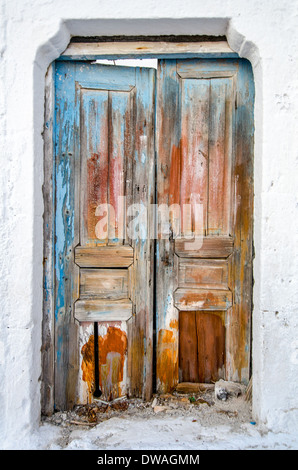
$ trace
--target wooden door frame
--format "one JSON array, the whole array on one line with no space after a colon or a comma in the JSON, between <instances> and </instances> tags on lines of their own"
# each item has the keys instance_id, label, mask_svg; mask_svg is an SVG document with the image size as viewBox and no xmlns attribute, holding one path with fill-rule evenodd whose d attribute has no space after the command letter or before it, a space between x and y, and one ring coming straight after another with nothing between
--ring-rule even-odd
<instances>
[{"instance_id":1,"label":"wooden door frame","mask_svg":"<svg viewBox=\"0 0 298 470\"><path fill-rule=\"evenodd\" d=\"M43 194L44 198L43 251L43 306L42 329L42 347L41 408L42 414L49 415L54 412L54 371L55 357L54 324L55 319L54 308L54 255L53 251L54 241L54 208L53 163L54 143L53 136L55 119L54 90L54 63L49 66L45 79L45 94L44 123L43 137L44 143L44 175ZM166 37L157 36L149 41L138 37L114 41L110 38L96 38L87 41L81 38L82 42L71 42L63 53L57 60L71 60L92 61L103 59L142 59L147 58L166 59L176 59L199 58L209 59L224 58L239 58L238 54L231 49L225 39L212 37L193 38L193 37L167 41Z\"/></svg>"}]
</instances>

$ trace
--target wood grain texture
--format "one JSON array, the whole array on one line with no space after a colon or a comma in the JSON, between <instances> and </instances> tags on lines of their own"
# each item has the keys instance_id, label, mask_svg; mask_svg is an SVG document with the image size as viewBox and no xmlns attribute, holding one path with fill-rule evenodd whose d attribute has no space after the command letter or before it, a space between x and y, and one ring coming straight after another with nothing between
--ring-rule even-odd
<instances>
[{"instance_id":1,"label":"wood grain texture","mask_svg":"<svg viewBox=\"0 0 298 470\"><path fill-rule=\"evenodd\" d=\"M130 379L129 386L129 395L150 399L152 394L153 358L153 297L154 275L154 217L150 210L144 211L154 203L155 191L155 170L154 161L155 155L154 140L155 118L154 114L155 98L155 69L136 68L136 85L135 104L136 110L133 133L134 137L134 161L131 169L132 177L132 194L131 198L132 208L138 207L138 224L135 226L135 218L129 222L135 230L134 235L130 242L134 250L134 260L133 269L130 269L131 291L131 297L134 307L134 314L129 323L128 346L129 355L128 360L128 366Z\"/></svg>"},{"instance_id":2,"label":"wood grain texture","mask_svg":"<svg viewBox=\"0 0 298 470\"><path fill-rule=\"evenodd\" d=\"M180 186L181 223L182 225L181 236L185 237L192 235L206 234L208 217L208 160L209 128L210 84L208 80L202 80L188 79L181 81L180 89L181 99L181 163ZM192 216L190 218L186 212L186 208L189 204L193 205L200 204L204 207L202 213L203 220L200 221L199 227L196 227Z\"/></svg>"},{"instance_id":3,"label":"wood grain texture","mask_svg":"<svg viewBox=\"0 0 298 470\"><path fill-rule=\"evenodd\" d=\"M96 267L100 268L111 267L117 268L118 267L129 267L133 262L133 254L134 252L132 247L128 245L123 246L109 246L85 247L77 246L75 249L75 262L78 266L83 267L95 268Z\"/></svg>"},{"instance_id":4,"label":"wood grain texture","mask_svg":"<svg viewBox=\"0 0 298 470\"><path fill-rule=\"evenodd\" d=\"M228 290L224 290L216 289L213 290L209 289L201 289L197 288L193 289L182 288L178 288L175 292L174 296L175 302L175 307L180 310L228 310L232 306L233 296L232 292Z\"/></svg>"},{"instance_id":5,"label":"wood grain texture","mask_svg":"<svg viewBox=\"0 0 298 470\"><path fill-rule=\"evenodd\" d=\"M106 242L106 239L98 239L96 232L96 225L98 221L98 217L96 217L96 208L100 205L105 205L109 204L108 195L109 153L108 149L109 141L108 113L109 97L109 92L106 90L93 90L81 88L79 93L80 97L80 137L81 159L80 190L81 198L80 205L81 209L80 238L81 245L83 246L93 241L95 243L98 241L102 243Z\"/></svg>"},{"instance_id":6,"label":"wood grain texture","mask_svg":"<svg viewBox=\"0 0 298 470\"><path fill-rule=\"evenodd\" d=\"M77 321L84 322L98 322L105 321L109 322L118 321L127 321L132 315L132 302L128 299L115 300L101 299L84 299L76 301L74 308L74 314Z\"/></svg>"},{"instance_id":7,"label":"wood grain texture","mask_svg":"<svg viewBox=\"0 0 298 470\"><path fill-rule=\"evenodd\" d=\"M185 382L181 382L176 386L176 391L179 393L186 393L184 394L193 393L201 393L207 391L213 391L214 389L214 384L203 383Z\"/></svg>"},{"instance_id":8,"label":"wood grain texture","mask_svg":"<svg viewBox=\"0 0 298 470\"><path fill-rule=\"evenodd\" d=\"M119 299L128 298L128 269L80 269L80 299L94 298Z\"/></svg>"},{"instance_id":9,"label":"wood grain texture","mask_svg":"<svg viewBox=\"0 0 298 470\"><path fill-rule=\"evenodd\" d=\"M234 241L232 237L209 236L211 237L204 237L201 239L197 239L200 243L200 247L196 249L196 245L194 242L194 249L192 246L191 241L195 242L197 240L177 239L175 241L175 252L178 256L182 257L209 258L228 258L233 252Z\"/></svg>"},{"instance_id":10,"label":"wood grain texture","mask_svg":"<svg viewBox=\"0 0 298 470\"><path fill-rule=\"evenodd\" d=\"M171 229L166 240L158 240L157 281L158 331L172 331L170 325L177 320L177 311L209 312L208 316L202 316L206 352L212 342L212 337L208 340L208 331L216 326L215 313L225 311L224 347L225 351L225 375L232 380L247 381L250 373L250 327L252 280L251 261L252 251L252 221L253 193L252 180L253 142L253 105L254 97L252 73L247 61L243 60L194 60L161 61L158 74L158 121L157 202L200 203L203 207L203 213L200 238L194 238L197 233L190 217L182 234L193 238L174 237ZM157 368L157 386L161 392L169 391L175 384L177 377L173 371L177 369L173 366L168 367L168 373ZM191 318L184 318L187 330L191 331ZM164 347L157 343L157 359ZM178 357L173 349L172 357Z\"/></svg>"},{"instance_id":11,"label":"wood grain texture","mask_svg":"<svg viewBox=\"0 0 298 470\"><path fill-rule=\"evenodd\" d=\"M175 43L163 41L162 42L134 41L130 42L113 42L79 43L71 43L64 52L61 58L70 59L68 58L83 60L101 58L104 56L113 58L130 55L130 57L143 56L153 56L160 55L164 57L166 53L172 56L175 54L202 54L210 53L217 54L234 54L226 41L222 41L190 43L179 42Z\"/></svg>"},{"instance_id":12,"label":"wood grain texture","mask_svg":"<svg viewBox=\"0 0 298 470\"><path fill-rule=\"evenodd\" d=\"M209 130L209 151L208 204L208 212L207 235L230 235L231 199L231 180L232 150L232 101L233 83L232 79L223 79L219 80L213 79L210 82L210 107Z\"/></svg>"},{"instance_id":13,"label":"wood grain texture","mask_svg":"<svg viewBox=\"0 0 298 470\"><path fill-rule=\"evenodd\" d=\"M77 188L78 184L77 177L79 173L80 154L79 133L79 103L76 99L75 77L73 72L75 66L67 63L61 63L55 70L55 134L54 138L55 146L54 161L55 209L54 254L55 280L55 384L54 389L56 409L64 409L71 408L77 401L77 377L79 364L78 337L78 329L73 317L73 305L79 296L78 277L78 268L73 262L73 254L74 248L79 242L79 227L77 218L74 214L78 214L78 210L76 197L77 191L69 188Z\"/></svg>"},{"instance_id":14,"label":"wood grain texture","mask_svg":"<svg viewBox=\"0 0 298 470\"><path fill-rule=\"evenodd\" d=\"M247 383L250 375L251 307L252 278L253 164L253 109L254 93L252 71L248 61L242 60L191 60L162 59L159 65L155 94L155 70L111 67L79 62L58 61L55 70L55 109L53 202L47 201L46 208L52 203L55 217L53 236L53 252L54 280L45 287L46 294L53 292L53 304L45 302L43 311L54 309L54 335L49 332L49 323L45 315L44 343L55 336L55 367L49 367L43 391L44 398L61 410L72 407L78 398L77 387L79 369L78 322L127 322L127 390L130 396L151 398L153 370L153 317L156 313L156 390L163 393L174 389L179 381L179 349L188 348L179 333L179 314L183 311L182 330L190 333L191 315L195 314L197 330L197 348L204 360L203 377L214 377L214 370L223 370L220 351L224 351L224 371L226 379ZM154 260L154 217L150 210L138 225L139 235L137 240L130 235L131 219L121 218L120 206L126 209L133 204L149 205L154 202L170 206L198 202L203 204L202 246L189 247L189 240L176 238L177 213L172 210L166 232L157 223L156 258L156 312L153 312ZM98 239L97 225L106 215L96 212L100 202L112 203L116 208L115 217L107 210L108 238ZM191 219L186 221L186 234L194 234L197 228ZM156 126L156 183L154 162L155 118L155 95L157 99ZM54 350L49 349L43 356L44 363L51 359ZM192 380L204 380L192 371ZM54 395L50 389L54 372ZM219 338L217 345L213 344L213 336ZM125 195L126 203L117 198ZM45 272L49 272L50 266L47 261ZM217 351L208 363L212 351ZM190 350L196 349L193 341Z\"/></svg>"},{"instance_id":15,"label":"wood grain texture","mask_svg":"<svg viewBox=\"0 0 298 470\"><path fill-rule=\"evenodd\" d=\"M56 212L56 313L55 330L56 340L56 381L55 385L56 405L59 409L66 409L74 404L80 394L79 370L78 323L103 322L126 322L128 331L126 363L130 374L126 384L128 394L136 396L150 396L152 389L152 338L153 246L152 237L134 239L134 233L130 233L127 209L132 203L153 204L154 188L154 88L155 71L151 69L140 70L129 67L112 67L89 63L61 62L56 65L56 166L55 178L57 183ZM150 211L144 229L152 226Z\"/></svg>"},{"instance_id":16,"label":"wood grain texture","mask_svg":"<svg viewBox=\"0 0 298 470\"><path fill-rule=\"evenodd\" d=\"M213 313L212 312L180 312L179 317L179 375L181 382L208 383L214 382L225 376L225 329L222 317Z\"/></svg>"},{"instance_id":17,"label":"wood grain texture","mask_svg":"<svg viewBox=\"0 0 298 470\"><path fill-rule=\"evenodd\" d=\"M54 90L54 66L50 65L45 78L45 109L44 140L44 169L45 179L43 187L44 205L44 214L43 233L44 237L43 260L43 308L42 331L42 342L41 357L42 365L41 388L41 411L43 415L51 415L54 407L54 362L55 358L54 337L55 326L54 323L55 314L54 295L54 273L53 268L54 246L54 188L52 175L53 173L53 130L55 101Z\"/></svg>"},{"instance_id":18,"label":"wood grain texture","mask_svg":"<svg viewBox=\"0 0 298 470\"><path fill-rule=\"evenodd\" d=\"M169 325L178 324L178 310L174 307L173 294L177 286L177 272L175 250L175 242L173 236L173 220L170 219L170 233L165 237L161 226L157 225L156 256L156 337L156 386L158 392L163 393L174 389L178 382L178 330ZM179 119L180 114L179 83L176 71L176 60L165 61L161 60L158 67L157 82L157 181L157 205L169 205L180 204L180 185L179 176L181 169L181 129Z\"/></svg>"},{"instance_id":19,"label":"wood grain texture","mask_svg":"<svg viewBox=\"0 0 298 470\"><path fill-rule=\"evenodd\" d=\"M178 270L179 284L180 287L196 288L224 289L228 290L229 274L229 264L227 260L188 258L179 258L178 262L179 264Z\"/></svg>"}]
</instances>

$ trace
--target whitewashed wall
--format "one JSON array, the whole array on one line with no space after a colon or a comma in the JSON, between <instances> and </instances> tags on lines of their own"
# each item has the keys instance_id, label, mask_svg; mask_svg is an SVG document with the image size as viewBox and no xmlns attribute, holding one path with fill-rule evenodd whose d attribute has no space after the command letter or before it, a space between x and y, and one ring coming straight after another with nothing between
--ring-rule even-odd
<instances>
[{"instance_id":1,"label":"whitewashed wall","mask_svg":"<svg viewBox=\"0 0 298 470\"><path fill-rule=\"evenodd\" d=\"M297 224L298 216L297 185L298 163L298 0L229 0L206 0L202 2L195 0L83 0L0 0L0 49L1 55L0 78L0 153L1 161L0 184L1 197L0 266L0 378L0 448L16 447L30 437L30 433L40 424L40 358L42 305L43 147L44 77L47 67L66 47L71 35L156 34L226 34L231 47L242 56L251 60L254 69L256 89L255 194L255 236L253 342L253 368L254 376L253 407L256 420L276 431L293 431L298 429L298 309Z\"/></svg>"}]
</instances>

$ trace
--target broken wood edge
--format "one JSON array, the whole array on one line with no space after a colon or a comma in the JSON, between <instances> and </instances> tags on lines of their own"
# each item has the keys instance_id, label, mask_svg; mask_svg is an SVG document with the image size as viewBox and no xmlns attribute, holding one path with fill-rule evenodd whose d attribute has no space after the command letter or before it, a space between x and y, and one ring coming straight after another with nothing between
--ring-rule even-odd
<instances>
[{"instance_id":1,"label":"broken wood edge","mask_svg":"<svg viewBox=\"0 0 298 470\"><path fill-rule=\"evenodd\" d=\"M199 393L211 390L214 390L215 386L214 384L202 383L182 382L177 385L175 389L175 392L187 394L188 393Z\"/></svg>"},{"instance_id":2,"label":"broken wood edge","mask_svg":"<svg viewBox=\"0 0 298 470\"><path fill-rule=\"evenodd\" d=\"M94 423L81 421L72 420L68 422L70 423L68 424L71 424L83 426L95 426L99 423L95 422Z\"/></svg>"}]
</instances>

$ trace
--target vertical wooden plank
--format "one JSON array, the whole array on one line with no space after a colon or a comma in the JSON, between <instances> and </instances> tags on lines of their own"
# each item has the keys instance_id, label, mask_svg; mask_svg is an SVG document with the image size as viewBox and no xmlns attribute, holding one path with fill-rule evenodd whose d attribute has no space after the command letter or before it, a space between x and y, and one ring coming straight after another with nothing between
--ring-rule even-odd
<instances>
[{"instance_id":1,"label":"vertical wooden plank","mask_svg":"<svg viewBox=\"0 0 298 470\"><path fill-rule=\"evenodd\" d=\"M251 322L252 300L252 273L253 231L253 159L254 137L254 88L253 75L250 63L242 59L239 63L239 70L236 85L235 102L236 100L234 136L234 165L233 185L235 189L233 215L234 250L231 268L231 279L234 296L234 306L227 313L227 322L229 326L227 333L227 376L228 380L240 381L247 384L250 377Z\"/></svg>"},{"instance_id":2,"label":"vertical wooden plank","mask_svg":"<svg viewBox=\"0 0 298 470\"><path fill-rule=\"evenodd\" d=\"M231 186L231 163L232 157L231 153L232 147L232 79L211 79L210 98L210 124L209 147L209 173L208 196L208 235L230 235L230 216L231 206L230 202Z\"/></svg>"},{"instance_id":3,"label":"vertical wooden plank","mask_svg":"<svg viewBox=\"0 0 298 470\"><path fill-rule=\"evenodd\" d=\"M203 383L211 383L225 377L225 338L224 313L220 314L216 313L202 311L198 311L195 313L196 317L196 323L198 347L198 382Z\"/></svg>"},{"instance_id":4,"label":"vertical wooden plank","mask_svg":"<svg viewBox=\"0 0 298 470\"><path fill-rule=\"evenodd\" d=\"M101 243L107 243L107 239L99 237L96 228L99 218L96 214L96 209L100 204L104 205L108 203L108 180L109 164L108 147L109 143L108 128L108 91L102 90L94 90L82 89L80 93L81 99L81 130L80 134L81 142L81 185L80 189L81 199L81 245ZM104 216L103 212L100 216Z\"/></svg>"},{"instance_id":5,"label":"vertical wooden plank","mask_svg":"<svg viewBox=\"0 0 298 470\"><path fill-rule=\"evenodd\" d=\"M199 383L198 343L196 320L196 312L181 311L179 314L179 382L192 382Z\"/></svg>"},{"instance_id":6,"label":"vertical wooden plank","mask_svg":"<svg viewBox=\"0 0 298 470\"><path fill-rule=\"evenodd\" d=\"M77 269L73 262L73 250L79 240L79 233L74 216L76 203L75 198L75 191L71 190L77 186L77 180L79 157L79 114L75 97L75 64L66 64L58 63L56 67L55 77L56 91L55 105L56 109L55 138L55 251L54 259L55 265L55 347L56 351L55 372L55 408L60 409L66 409L73 406L76 400L76 384L78 365L78 352L77 343L78 335L77 326L74 322L72 311L74 302L78 296L78 274Z\"/></svg>"},{"instance_id":7,"label":"vertical wooden plank","mask_svg":"<svg viewBox=\"0 0 298 470\"><path fill-rule=\"evenodd\" d=\"M109 91L109 98L110 103L109 132L109 178L108 185L109 203L113 209L113 218L109 217L109 244L123 244L125 232L124 228L125 220L125 204L124 200L125 192L125 175L126 157L125 152L126 120L126 116L129 104L129 93L119 91L115 92Z\"/></svg>"},{"instance_id":8,"label":"vertical wooden plank","mask_svg":"<svg viewBox=\"0 0 298 470\"><path fill-rule=\"evenodd\" d=\"M217 381L221 378L225 378L225 316L224 312L193 311L181 311L179 314L179 378L180 382L209 383Z\"/></svg>"},{"instance_id":9,"label":"vertical wooden plank","mask_svg":"<svg viewBox=\"0 0 298 470\"><path fill-rule=\"evenodd\" d=\"M156 383L157 391L163 393L175 388L178 382L178 310L174 307L173 294L177 286L177 269L175 263L173 229L171 225L168 234L163 232L163 227L158 225L157 229L156 252L156 283L157 287L156 300ZM158 65L157 86L157 171L157 201L158 207L163 205L167 207L180 203L180 175L181 141L179 85L176 70L176 60L160 60Z\"/></svg>"},{"instance_id":10,"label":"vertical wooden plank","mask_svg":"<svg viewBox=\"0 0 298 470\"><path fill-rule=\"evenodd\" d=\"M193 217L189 218L185 205L203 204L203 213L204 221L200 225L206 234L207 221L208 199L208 145L209 123L209 105L210 81L201 79L183 79L181 87L181 181L181 194L180 198L182 223L182 236L186 237L192 235L197 231L194 222Z\"/></svg>"},{"instance_id":11,"label":"vertical wooden plank","mask_svg":"<svg viewBox=\"0 0 298 470\"><path fill-rule=\"evenodd\" d=\"M43 309L42 332L42 369L41 392L41 413L48 416L54 412L54 362L55 358L54 343L54 284L53 257L54 253L53 249L54 223L54 193L53 160L54 149L53 142L53 131L55 107L54 77L55 73L55 68L52 64L48 70L45 79L45 121L43 139L44 137L44 169L45 179L43 188L44 204L44 211L43 232L44 236L43 271Z\"/></svg>"},{"instance_id":12,"label":"vertical wooden plank","mask_svg":"<svg viewBox=\"0 0 298 470\"><path fill-rule=\"evenodd\" d=\"M137 209L137 214L132 214L134 219L138 217L137 232L133 232L131 243L134 249L134 266L130 272L132 285L132 298L134 305L135 313L129 325L129 341L130 355L129 364L131 377L130 384L130 391L131 395L150 399L152 392L153 326L153 264L154 248L152 232L153 224L151 211L147 209L154 203L154 123L155 69L142 69L136 68L136 89L135 102L136 108L135 131L135 145L133 163L133 186L132 193L133 203ZM133 223L132 227L137 227Z\"/></svg>"},{"instance_id":13,"label":"vertical wooden plank","mask_svg":"<svg viewBox=\"0 0 298 470\"><path fill-rule=\"evenodd\" d=\"M98 239L96 229L98 215L97 210L100 204L109 203L112 210L118 216L119 202L118 197L126 198L126 209L132 202L145 209L145 218L139 221L140 231L137 238L127 230L123 241L123 223L128 224L121 210L118 219L111 219L111 210L108 211L108 224L110 244L132 243L135 263L129 269L130 291L134 306L133 316L128 322L115 319L106 322L106 332L103 343L99 337L101 355L106 347L106 355L99 357L100 366L99 377L107 399L116 398L121 392L149 399L152 393L153 327L152 323L153 301L153 258L154 254L152 213L146 209L154 202L154 123L155 69L137 70L125 67L101 67L91 64L62 63L57 65L56 90L55 180L57 188L56 193L55 254L56 292L55 303L56 307L55 330L57 357L55 395L57 409L68 409L83 396L90 401L94 385L94 364L88 360L92 346L92 336L88 325L81 327L81 335L86 338L86 343L79 346L77 325L74 320L73 310L74 302L78 297L79 264L74 263L73 253L74 247L80 245L81 251L87 248L95 250L110 250L107 238ZM84 295L96 303L100 294L97 284L92 291L92 281ZM112 302L118 301L110 298L111 292L105 292ZM116 222L118 230L111 236ZM125 203L120 200L121 208ZM122 311L118 315L123 319ZM101 298L101 305L106 303Z\"/></svg>"},{"instance_id":14,"label":"vertical wooden plank","mask_svg":"<svg viewBox=\"0 0 298 470\"><path fill-rule=\"evenodd\" d=\"M191 60L177 62L176 67L181 78L178 83L174 61L161 61L158 78L158 130L157 189L158 203L169 204L169 200L180 198L181 203L204 202L204 208L206 244L210 245L210 252L193 250L189 252L179 251L179 256L218 258L226 258L225 240L229 240L229 275L227 289L229 301L222 304L221 309L227 308L225 316L225 347L223 343L223 332L218 318L212 310L219 291L214 288L207 295L205 308L211 307L205 316L197 314L202 332L201 355L212 358L211 362L204 359L201 379L210 380L210 371L218 369L230 380L247 382L249 375L252 278L252 268L253 146L253 102L254 98L252 72L247 62L242 60ZM165 239L157 241L157 378L158 390L164 392L172 389L177 376L175 367L177 356L175 336L170 324L177 315L173 306L173 292L178 287L174 264L175 254L172 241L173 235L170 231ZM226 349L225 372L220 361L210 351ZM207 163L204 168L199 158L194 158L195 153L200 156L200 151L205 153ZM199 289L194 285L188 294L200 297ZM213 343L212 331L217 331L218 343ZM179 164L173 161L173 155L178 155ZM199 146L203 141L206 153ZM213 257L211 245L215 249ZM204 308L198 303L196 308ZM203 171L199 174L200 164ZM199 176L194 178L196 171ZM178 308L183 308L177 303Z\"/></svg>"}]
</instances>

